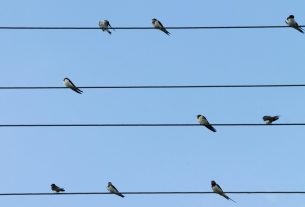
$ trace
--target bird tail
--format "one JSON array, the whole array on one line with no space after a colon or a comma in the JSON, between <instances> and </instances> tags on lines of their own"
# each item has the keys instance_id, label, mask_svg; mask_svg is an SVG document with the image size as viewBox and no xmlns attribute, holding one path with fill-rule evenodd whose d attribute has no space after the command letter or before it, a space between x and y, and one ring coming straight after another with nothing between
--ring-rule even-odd
<instances>
[{"instance_id":1,"label":"bird tail","mask_svg":"<svg viewBox=\"0 0 305 207\"><path fill-rule=\"evenodd\" d=\"M273 118L276 119L274 121L278 120L280 117L281 116L277 115Z\"/></svg>"},{"instance_id":2,"label":"bird tail","mask_svg":"<svg viewBox=\"0 0 305 207\"><path fill-rule=\"evenodd\" d=\"M233 201L235 203L237 202L232 199L230 197L229 200Z\"/></svg>"},{"instance_id":3,"label":"bird tail","mask_svg":"<svg viewBox=\"0 0 305 207\"><path fill-rule=\"evenodd\" d=\"M82 94L84 92L78 88L76 90L77 93Z\"/></svg>"},{"instance_id":4,"label":"bird tail","mask_svg":"<svg viewBox=\"0 0 305 207\"><path fill-rule=\"evenodd\" d=\"M170 31L169 33L165 28L161 27L163 28L158 28L165 33L165 34L170 35Z\"/></svg>"},{"instance_id":5,"label":"bird tail","mask_svg":"<svg viewBox=\"0 0 305 207\"><path fill-rule=\"evenodd\" d=\"M224 197L228 200L230 200L236 203L236 201L235 201L228 196L224 194L223 193L223 197Z\"/></svg>"},{"instance_id":6,"label":"bird tail","mask_svg":"<svg viewBox=\"0 0 305 207\"><path fill-rule=\"evenodd\" d=\"M123 198L125 197L123 194L119 193L117 195Z\"/></svg>"},{"instance_id":7,"label":"bird tail","mask_svg":"<svg viewBox=\"0 0 305 207\"><path fill-rule=\"evenodd\" d=\"M77 93L81 94L83 91L76 87L70 87L70 89L71 89Z\"/></svg>"},{"instance_id":8,"label":"bird tail","mask_svg":"<svg viewBox=\"0 0 305 207\"><path fill-rule=\"evenodd\" d=\"M302 33L304 33L303 29L301 27L297 27L299 28L295 28Z\"/></svg>"},{"instance_id":9,"label":"bird tail","mask_svg":"<svg viewBox=\"0 0 305 207\"><path fill-rule=\"evenodd\" d=\"M207 128L214 132L216 132L216 129L211 125L206 125Z\"/></svg>"},{"instance_id":10,"label":"bird tail","mask_svg":"<svg viewBox=\"0 0 305 207\"><path fill-rule=\"evenodd\" d=\"M65 189L63 188L61 188L60 191L65 192Z\"/></svg>"}]
</instances>

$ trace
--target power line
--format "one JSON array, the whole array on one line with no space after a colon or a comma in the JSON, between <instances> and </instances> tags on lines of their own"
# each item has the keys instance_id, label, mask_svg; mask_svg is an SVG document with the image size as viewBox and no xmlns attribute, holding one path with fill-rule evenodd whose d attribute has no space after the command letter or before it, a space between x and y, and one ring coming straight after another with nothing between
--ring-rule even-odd
<instances>
[{"instance_id":1,"label":"power line","mask_svg":"<svg viewBox=\"0 0 305 207\"><path fill-rule=\"evenodd\" d=\"M51 195L51 196L55 195L55 196L59 195L63 196L68 195L113 195L112 193L106 192L72 192L70 193L67 192L63 193L0 193L0 196L38 196ZM129 195L127 194L134 195L162 195L187 194L215 194L214 192L208 191L201 192L199 191L195 191L193 192L121 192L122 194ZM234 191L230 192L226 192L224 193L231 194L305 194L305 191Z\"/></svg>"},{"instance_id":2,"label":"power line","mask_svg":"<svg viewBox=\"0 0 305 207\"><path fill-rule=\"evenodd\" d=\"M181 29L179 30L208 29L261 29L282 28L286 28L291 26L285 25L261 25L259 26L184 26L168 27L164 27L167 29L176 30ZM64 27L54 26L55 27L49 26L1 26L0 29L5 30L100 30L100 28L98 27L70 27L62 26ZM157 28L151 27L114 27L111 29L120 30L144 30L155 29ZM305 25L301 25L300 27L305 27Z\"/></svg>"},{"instance_id":3,"label":"power line","mask_svg":"<svg viewBox=\"0 0 305 207\"><path fill-rule=\"evenodd\" d=\"M194 88L264 88L285 87L305 87L305 84L244 84L230 85L227 84L223 85L137 85L115 86L82 86L77 88L86 89L165 89ZM54 86L0 86L0 90L44 90L63 89L67 89L67 87L61 86L60 87Z\"/></svg>"},{"instance_id":4,"label":"power line","mask_svg":"<svg viewBox=\"0 0 305 207\"><path fill-rule=\"evenodd\" d=\"M0 128L3 127L3 128L8 127L198 127L202 127L202 125L196 124L160 124L156 123L158 124L0 124ZM247 124L233 123L231 124L211 124L214 126L238 127L255 126L264 126L268 127L275 126L305 126L305 123L289 123L269 124L270 125L264 124L255 124L251 123Z\"/></svg>"}]
</instances>

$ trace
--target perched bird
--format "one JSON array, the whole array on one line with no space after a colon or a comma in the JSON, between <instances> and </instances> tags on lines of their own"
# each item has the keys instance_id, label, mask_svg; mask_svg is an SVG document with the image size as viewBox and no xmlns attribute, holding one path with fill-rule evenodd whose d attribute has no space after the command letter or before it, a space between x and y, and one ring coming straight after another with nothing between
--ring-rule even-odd
<instances>
[{"instance_id":1,"label":"perched bird","mask_svg":"<svg viewBox=\"0 0 305 207\"><path fill-rule=\"evenodd\" d=\"M123 198L126 197L118 191L115 187L116 186L113 186L111 182L108 182L107 190L111 193L115 194Z\"/></svg>"},{"instance_id":2,"label":"perched bird","mask_svg":"<svg viewBox=\"0 0 305 207\"><path fill-rule=\"evenodd\" d=\"M63 78L65 79L62 81L64 81L64 85L67 87L80 94L84 92L83 91L79 89L79 88L75 86L71 80L67 78Z\"/></svg>"},{"instance_id":3,"label":"perched bird","mask_svg":"<svg viewBox=\"0 0 305 207\"><path fill-rule=\"evenodd\" d=\"M279 116L263 116L263 120L264 120L266 124L273 124L271 123L279 119Z\"/></svg>"},{"instance_id":4,"label":"perched bird","mask_svg":"<svg viewBox=\"0 0 305 207\"><path fill-rule=\"evenodd\" d=\"M233 200L225 194L219 185L213 180L211 182L211 187L213 191L214 192L224 197L228 200L230 200L234 202L236 201Z\"/></svg>"},{"instance_id":5,"label":"perched bird","mask_svg":"<svg viewBox=\"0 0 305 207\"><path fill-rule=\"evenodd\" d=\"M206 127L211 130L211 131L216 132L216 130L208 121L203 115L197 115L197 119L200 125L202 125Z\"/></svg>"},{"instance_id":6,"label":"perched bird","mask_svg":"<svg viewBox=\"0 0 305 207\"><path fill-rule=\"evenodd\" d=\"M64 188L61 188L54 184L51 184L51 190L57 193L61 192L65 192Z\"/></svg>"},{"instance_id":7,"label":"perched bird","mask_svg":"<svg viewBox=\"0 0 305 207\"><path fill-rule=\"evenodd\" d=\"M164 32L165 34L170 35L170 34L162 24L160 21L155 18L153 18L152 21L152 23L155 28L160 30Z\"/></svg>"},{"instance_id":8,"label":"perched bird","mask_svg":"<svg viewBox=\"0 0 305 207\"><path fill-rule=\"evenodd\" d=\"M112 28L108 20L103 20L99 21L99 27L103 30L101 31L106 31L110 34L111 34L111 30L110 32L109 28L113 29Z\"/></svg>"},{"instance_id":9,"label":"perched bird","mask_svg":"<svg viewBox=\"0 0 305 207\"><path fill-rule=\"evenodd\" d=\"M287 25L288 24L291 28L292 27L302 33L304 33L304 31L298 24L295 20L294 17L294 15L290 15L285 21Z\"/></svg>"}]
</instances>

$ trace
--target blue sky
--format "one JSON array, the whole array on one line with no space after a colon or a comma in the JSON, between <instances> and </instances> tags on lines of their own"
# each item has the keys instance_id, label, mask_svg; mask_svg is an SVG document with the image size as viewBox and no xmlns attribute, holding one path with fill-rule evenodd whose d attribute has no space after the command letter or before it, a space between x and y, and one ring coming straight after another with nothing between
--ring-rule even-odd
<instances>
[{"instance_id":1,"label":"blue sky","mask_svg":"<svg viewBox=\"0 0 305 207\"><path fill-rule=\"evenodd\" d=\"M213 133L203 127L139 128L1 128L1 182L0 193L15 192L50 192L50 184L55 183L65 188L67 192L106 192L107 181L111 181L120 191L210 191L210 180L215 179L225 191L305 191L303 126L284 126L280 127L217 127L218 133ZM63 86L62 79L67 76L78 86L114 85L237 84L283 84L304 83L305 72L303 67L305 36L293 29L277 29L209 30L171 30L171 37L155 30L116 30L111 36L99 30L1 30L1 72L0 86ZM164 89L107 90L87 89L81 96L69 90L47 90L1 91L0 124L97 123L196 123L196 114L203 114L213 123L261 123L263 115L281 115L279 123L305 122L304 113L304 88L253 88L249 89ZM151 26L151 19L155 17L166 26L284 25L287 15L294 14L300 25L305 23L304 1L298 0L289 5L287 1L222 1L218 0L210 1L191 0L187 1L143 1L137 0L123 1L33 0L23 1L11 0L2 2L0 9L0 26L97 26L99 19L108 19L113 26ZM112 195L96 196L1 197L1 205L6 207L27 206L61 207L104 206L175 206L179 207L202 206L277 206L305 206L305 197L301 195L229 195L238 203L233 203L213 194L201 195L127 195L125 199Z\"/></svg>"}]
</instances>

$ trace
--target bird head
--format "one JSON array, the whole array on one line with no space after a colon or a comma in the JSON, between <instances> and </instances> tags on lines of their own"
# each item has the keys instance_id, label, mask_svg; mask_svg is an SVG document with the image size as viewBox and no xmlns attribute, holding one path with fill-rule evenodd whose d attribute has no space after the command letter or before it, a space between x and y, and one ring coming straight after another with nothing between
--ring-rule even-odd
<instances>
[{"instance_id":1,"label":"bird head","mask_svg":"<svg viewBox=\"0 0 305 207\"><path fill-rule=\"evenodd\" d=\"M213 179L211 182L211 186L215 186L216 184L216 183Z\"/></svg>"},{"instance_id":2,"label":"bird head","mask_svg":"<svg viewBox=\"0 0 305 207\"><path fill-rule=\"evenodd\" d=\"M288 15L290 16L286 19L294 19L294 15Z\"/></svg>"}]
</instances>

